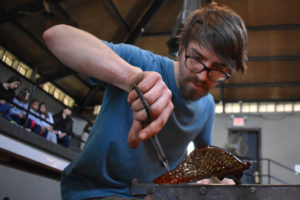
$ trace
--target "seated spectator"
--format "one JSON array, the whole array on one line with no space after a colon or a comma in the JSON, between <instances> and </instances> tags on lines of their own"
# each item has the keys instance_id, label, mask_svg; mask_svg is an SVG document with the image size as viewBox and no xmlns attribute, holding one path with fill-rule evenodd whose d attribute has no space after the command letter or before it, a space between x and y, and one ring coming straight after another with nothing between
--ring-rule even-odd
<instances>
[{"instance_id":1,"label":"seated spectator","mask_svg":"<svg viewBox=\"0 0 300 200\"><path fill-rule=\"evenodd\" d=\"M45 103L43 102L41 102L39 106L39 113L41 118L42 118L39 123L41 126L48 130L48 134L46 138L48 140L54 143L57 143L57 138L56 134L53 129L53 124L54 122L52 114L49 112L47 112L47 108Z\"/></svg>"},{"instance_id":2,"label":"seated spectator","mask_svg":"<svg viewBox=\"0 0 300 200\"><path fill-rule=\"evenodd\" d=\"M90 132L94 123L94 120L90 120L92 121L88 121L83 130L83 132L81 137L82 143L81 141L80 149L83 149L84 146Z\"/></svg>"},{"instance_id":3,"label":"seated spectator","mask_svg":"<svg viewBox=\"0 0 300 200\"><path fill-rule=\"evenodd\" d=\"M0 85L0 112L6 119L9 115L9 109L12 105L11 102L12 102L15 95L15 90L20 86L21 82L21 81L20 77L16 76L12 76L5 82L1 84Z\"/></svg>"},{"instance_id":4,"label":"seated spectator","mask_svg":"<svg viewBox=\"0 0 300 200\"><path fill-rule=\"evenodd\" d=\"M30 95L30 93L29 89L25 88L23 88L13 100L14 106L9 109L10 121L12 121L18 124L19 125L24 125L26 114L26 112L28 108L28 103Z\"/></svg>"},{"instance_id":5,"label":"seated spectator","mask_svg":"<svg viewBox=\"0 0 300 200\"><path fill-rule=\"evenodd\" d=\"M58 143L68 148L69 146L69 142L70 138L73 133L73 121L71 117L72 112L69 108L65 107L62 111L54 115L54 122L53 129L56 130L56 131L58 135Z\"/></svg>"},{"instance_id":6,"label":"seated spectator","mask_svg":"<svg viewBox=\"0 0 300 200\"><path fill-rule=\"evenodd\" d=\"M35 99L33 99L31 105L31 106L28 117L28 121L26 127L31 129L31 131L40 135L46 138L48 133L48 130L43 127L39 124L40 120L39 115L39 101Z\"/></svg>"}]
</instances>

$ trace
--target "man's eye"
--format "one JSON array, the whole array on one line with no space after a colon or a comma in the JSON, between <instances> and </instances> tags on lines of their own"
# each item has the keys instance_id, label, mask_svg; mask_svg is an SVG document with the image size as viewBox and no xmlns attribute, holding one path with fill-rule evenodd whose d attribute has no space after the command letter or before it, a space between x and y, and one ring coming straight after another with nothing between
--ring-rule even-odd
<instances>
[{"instance_id":1,"label":"man's eye","mask_svg":"<svg viewBox=\"0 0 300 200\"><path fill-rule=\"evenodd\" d=\"M201 62L199 58L197 57L192 57L192 62L195 64L201 64Z\"/></svg>"},{"instance_id":2,"label":"man's eye","mask_svg":"<svg viewBox=\"0 0 300 200\"><path fill-rule=\"evenodd\" d=\"M194 61L195 60L197 62L201 63L201 58L199 57L194 56L192 57Z\"/></svg>"},{"instance_id":3,"label":"man's eye","mask_svg":"<svg viewBox=\"0 0 300 200\"><path fill-rule=\"evenodd\" d=\"M218 70L216 71L221 71L226 73L228 70L226 67L222 66L216 66L212 69Z\"/></svg>"}]
</instances>

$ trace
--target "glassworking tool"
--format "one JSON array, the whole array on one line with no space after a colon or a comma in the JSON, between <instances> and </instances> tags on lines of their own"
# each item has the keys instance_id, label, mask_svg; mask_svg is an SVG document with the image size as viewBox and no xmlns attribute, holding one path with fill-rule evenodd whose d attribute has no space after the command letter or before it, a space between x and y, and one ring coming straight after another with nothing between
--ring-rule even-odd
<instances>
[{"instance_id":1,"label":"glassworking tool","mask_svg":"<svg viewBox=\"0 0 300 200\"><path fill-rule=\"evenodd\" d=\"M157 137L157 135L155 135L151 137L150 140L157 154L159 160L160 160L162 167L164 167L168 173L169 169L168 161L160 143ZM147 101L144 96L136 84L135 86L134 84L133 88L136 92L141 100L143 104L148 118L147 123L143 126L146 126L151 123L152 119L149 105Z\"/></svg>"}]
</instances>

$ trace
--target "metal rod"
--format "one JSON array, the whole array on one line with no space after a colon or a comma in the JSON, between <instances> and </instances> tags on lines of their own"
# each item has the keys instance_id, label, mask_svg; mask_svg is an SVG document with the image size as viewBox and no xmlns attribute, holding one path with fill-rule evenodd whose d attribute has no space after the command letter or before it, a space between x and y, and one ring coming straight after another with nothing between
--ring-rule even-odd
<instances>
[{"instance_id":1,"label":"metal rod","mask_svg":"<svg viewBox=\"0 0 300 200\"><path fill-rule=\"evenodd\" d=\"M150 140L157 154L158 158L161 162L162 167L163 167L167 170L165 171L169 171L169 167L167 159L165 154L159 141L157 137L157 135L155 135L151 137ZM137 85L134 85L133 88L136 92L141 100L143 104L148 118L147 123L143 126L146 126L151 123L152 119L149 105L147 101L144 97L142 93L139 89Z\"/></svg>"}]
</instances>

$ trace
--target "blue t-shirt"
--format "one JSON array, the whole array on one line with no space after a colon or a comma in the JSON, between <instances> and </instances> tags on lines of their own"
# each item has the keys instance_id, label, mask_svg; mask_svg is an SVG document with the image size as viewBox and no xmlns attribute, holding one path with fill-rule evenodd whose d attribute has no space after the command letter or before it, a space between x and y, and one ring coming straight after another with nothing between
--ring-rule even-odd
<instances>
[{"instance_id":1,"label":"blue t-shirt","mask_svg":"<svg viewBox=\"0 0 300 200\"><path fill-rule=\"evenodd\" d=\"M106 89L100 112L96 119L88 139L82 151L76 159L64 170L61 182L61 186L63 199L70 199L74 200L95 197L114 196L112 195L131 197L131 185L134 178L141 183L150 183L157 177L165 173L149 140L142 142L135 150L128 147L128 133L133 121L133 114L127 100L128 93L110 84L106 84ZM174 109L163 129L157 135L166 154L171 169L173 169L185 159L186 155L186 148L190 141L194 141L197 146L210 145L214 118L214 103L212 95L206 95L197 101L189 102L182 99L176 84L174 74L174 61L166 57L156 55L149 51L142 50L137 47L125 44L116 44L106 43L109 47L130 64L137 66L146 71L155 71L161 74L162 78L173 94L172 101L174 105ZM92 79L92 82L102 84L99 80Z\"/></svg>"}]
</instances>

